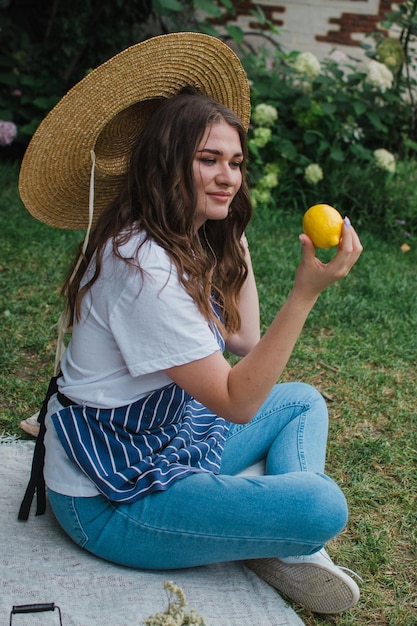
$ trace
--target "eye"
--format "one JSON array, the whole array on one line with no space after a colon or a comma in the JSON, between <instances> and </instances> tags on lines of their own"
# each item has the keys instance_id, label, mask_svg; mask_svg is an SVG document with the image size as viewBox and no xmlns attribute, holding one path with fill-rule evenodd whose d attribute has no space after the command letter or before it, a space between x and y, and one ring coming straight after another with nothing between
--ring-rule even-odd
<instances>
[{"instance_id":1,"label":"eye","mask_svg":"<svg viewBox=\"0 0 417 626\"><path fill-rule=\"evenodd\" d=\"M199 160L202 163L206 165L212 165L216 163L216 159L208 157L200 157Z\"/></svg>"}]
</instances>

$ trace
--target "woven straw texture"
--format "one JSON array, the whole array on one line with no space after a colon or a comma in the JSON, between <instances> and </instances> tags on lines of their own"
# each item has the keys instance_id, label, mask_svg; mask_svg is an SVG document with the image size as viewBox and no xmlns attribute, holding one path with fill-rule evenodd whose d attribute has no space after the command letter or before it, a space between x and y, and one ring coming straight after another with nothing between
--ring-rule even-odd
<instances>
[{"instance_id":1,"label":"woven straw texture","mask_svg":"<svg viewBox=\"0 0 417 626\"><path fill-rule=\"evenodd\" d=\"M22 162L19 185L22 201L33 216L47 224L66 229L81 229L87 227L91 161L91 149L96 152L95 195L95 217L118 193L127 165L133 142L145 124L158 99L170 97L189 84L234 110L247 128L250 115L250 97L248 80L239 60L233 51L219 39L199 33L175 33L156 37L128 48L94 70L68 92L43 121L32 138Z\"/></svg>"}]
</instances>

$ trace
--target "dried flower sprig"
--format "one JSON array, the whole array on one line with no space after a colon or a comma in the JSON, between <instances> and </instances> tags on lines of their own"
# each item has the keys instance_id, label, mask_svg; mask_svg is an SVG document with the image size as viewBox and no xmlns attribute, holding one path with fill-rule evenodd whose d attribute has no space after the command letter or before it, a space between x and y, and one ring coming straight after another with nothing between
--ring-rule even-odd
<instances>
[{"instance_id":1,"label":"dried flower sprig","mask_svg":"<svg viewBox=\"0 0 417 626\"><path fill-rule=\"evenodd\" d=\"M171 581L164 581L164 588L168 593L168 606L167 610L161 613L157 613L149 617L143 622L144 626L205 626L204 619L193 609L186 615L184 608L187 604L184 592L181 587L177 586Z\"/></svg>"}]
</instances>

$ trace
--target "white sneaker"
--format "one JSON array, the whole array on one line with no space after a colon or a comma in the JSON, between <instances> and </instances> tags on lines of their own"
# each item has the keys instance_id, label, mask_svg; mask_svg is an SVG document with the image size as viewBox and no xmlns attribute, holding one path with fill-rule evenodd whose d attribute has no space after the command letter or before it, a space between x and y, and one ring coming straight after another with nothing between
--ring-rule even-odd
<instances>
[{"instance_id":1,"label":"white sneaker","mask_svg":"<svg viewBox=\"0 0 417 626\"><path fill-rule=\"evenodd\" d=\"M278 590L305 608L317 613L326 614L336 614L354 606L359 600L360 593L357 583L344 572L348 571L362 580L359 576L350 570L335 565L324 548L313 555L292 557L279 559L275 558L264 558L245 561L245 565L251 569L261 578Z\"/></svg>"}]
</instances>

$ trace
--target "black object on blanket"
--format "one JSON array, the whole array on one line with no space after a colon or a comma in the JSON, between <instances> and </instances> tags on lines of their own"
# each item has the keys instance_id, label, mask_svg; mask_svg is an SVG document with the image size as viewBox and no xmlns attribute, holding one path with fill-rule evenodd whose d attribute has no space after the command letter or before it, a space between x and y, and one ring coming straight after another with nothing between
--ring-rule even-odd
<instances>
[{"instance_id":1,"label":"black object on blanket","mask_svg":"<svg viewBox=\"0 0 417 626\"><path fill-rule=\"evenodd\" d=\"M53 603L43 603L41 604L29 604L13 606L12 610L10 614L10 620L9 624L12 625L13 615L19 614L44 612L58 610L59 620L60 626L62 626L62 619L61 612L59 607Z\"/></svg>"}]
</instances>

